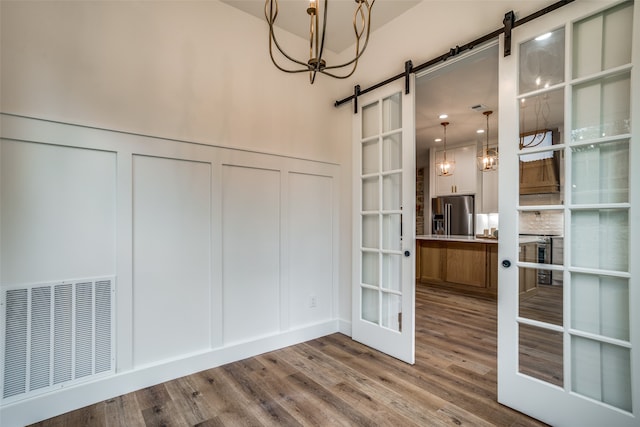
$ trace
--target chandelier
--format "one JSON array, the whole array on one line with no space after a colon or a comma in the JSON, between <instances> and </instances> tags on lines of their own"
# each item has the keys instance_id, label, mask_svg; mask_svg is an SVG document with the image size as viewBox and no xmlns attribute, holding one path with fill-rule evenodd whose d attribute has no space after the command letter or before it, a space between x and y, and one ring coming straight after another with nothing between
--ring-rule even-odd
<instances>
[{"instance_id":1,"label":"chandelier","mask_svg":"<svg viewBox=\"0 0 640 427\"><path fill-rule=\"evenodd\" d=\"M492 111L484 111L483 113L486 118L486 129L485 133L486 137L486 146L484 146L478 151L477 161L480 171L485 172L496 170L498 165L498 154L497 150L493 148L489 148L489 117L492 113Z\"/></svg>"},{"instance_id":2,"label":"chandelier","mask_svg":"<svg viewBox=\"0 0 640 427\"><path fill-rule=\"evenodd\" d=\"M455 162L447 159L446 144L446 128L450 123L445 121L441 123L444 129L444 137L443 135L444 142L444 146L443 157L442 161L436 164L437 169L437 174L440 176L448 176L453 175L454 170L455 166Z\"/></svg>"},{"instance_id":3,"label":"chandelier","mask_svg":"<svg viewBox=\"0 0 640 427\"><path fill-rule=\"evenodd\" d=\"M280 70L289 73L309 72L310 84L313 84L317 73L321 73L335 78L342 79L350 77L355 71L359 59L365 51L369 39L371 10L376 0L355 0L356 6L353 18L353 27L355 35L355 56L347 62L337 65L328 65L323 58L327 15L328 0L323 0L323 7L319 8L321 0L310 0L306 11L310 18L309 31L309 58L305 61L298 60L286 53L279 43L274 32L274 27L278 13L278 0L265 0L265 14L269 27L269 51L272 62ZM279 65L274 56L274 46L286 60L287 66ZM342 75L335 74L334 70L353 66ZM322 13L322 20L319 19Z\"/></svg>"}]
</instances>

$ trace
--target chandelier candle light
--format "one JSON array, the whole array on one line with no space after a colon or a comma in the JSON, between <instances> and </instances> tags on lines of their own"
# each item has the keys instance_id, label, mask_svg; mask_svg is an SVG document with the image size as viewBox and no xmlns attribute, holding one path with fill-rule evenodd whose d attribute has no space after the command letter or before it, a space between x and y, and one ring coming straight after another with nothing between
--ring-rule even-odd
<instances>
[{"instance_id":1,"label":"chandelier candle light","mask_svg":"<svg viewBox=\"0 0 640 427\"><path fill-rule=\"evenodd\" d=\"M328 0L310 0L307 10L310 19L309 42L309 58L306 62L298 60L286 53L279 43L274 32L274 27L278 13L278 0L265 0L265 15L269 28L269 51L272 62L280 70L289 73L309 72L310 84L314 83L317 72L339 79L349 78L355 71L359 59L367 47L370 32L371 10L376 0L355 0L356 6L353 19L353 27L355 35L355 57L347 62L337 65L328 65L323 58L327 18ZM278 63L274 56L274 45L285 59L290 62L289 66L293 66L297 68L286 68ZM352 66L351 70L342 75L334 74L334 70L348 67ZM320 13L323 17L320 23ZM322 1L323 7L319 8Z\"/></svg>"},{"instance_id":2,"label":"chandelier candle light","mask_svg":"<svg viewBox=\"0 0 640 427\"><path fill-rule=\"evenodd\" d=\"M498 165L498 155L497 150L493 148L489 149L489 117L492 113L492 111L484 111L483 113L486 118L486 129L485 133L486 137L486 145L479 150L477 158L478 166L482 172L486 172L496 170Z\"/></svg>"},{"instance_id":3,"label":"chandelier candle light","mask_svg":"<svg viewBox=\"0 0 640 427\"><path fill-rule=\"evenodd\" d=\"M455 165L455 161L450 161L447 159L446 146L446 128L450 123L445 121L441 123L444 129L444 145L443 158L442 162L437 164L437 171L439 176L448 176L453 175Z\"/></svg>"}]
</instances>

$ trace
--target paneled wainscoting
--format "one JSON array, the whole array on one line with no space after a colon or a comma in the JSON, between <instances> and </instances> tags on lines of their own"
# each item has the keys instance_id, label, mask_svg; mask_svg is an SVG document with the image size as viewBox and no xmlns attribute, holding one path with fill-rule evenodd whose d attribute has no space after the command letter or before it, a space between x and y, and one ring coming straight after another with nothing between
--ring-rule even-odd
<instances>
[{"instance_id":1,"label":"paneled wainscoting","mask_svg":"<svg viewBox=\"0 0 640 427\"><path fill-rule=\"evenodd\" d=\"M433 288L418 284L416 294L416 364L411 366L362 345L341 334L335 334L167 382L74 411L37 424L41 426L192 426L316 425L320 426L355 425L431 426L452 425L475 426L540 426L544 424L496 403L496 303L492 298L462 295L451 290Z\"/></svg>"}]
</instances>

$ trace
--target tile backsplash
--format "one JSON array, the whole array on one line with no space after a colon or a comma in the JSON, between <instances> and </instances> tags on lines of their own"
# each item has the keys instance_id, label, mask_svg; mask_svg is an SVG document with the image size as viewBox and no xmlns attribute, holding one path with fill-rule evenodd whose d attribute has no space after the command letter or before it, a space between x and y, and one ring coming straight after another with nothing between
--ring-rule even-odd
<instances>
[{"instance_id":1,"label":"tile backsplash","mask_svg":"<svg viewBox=\"0 0 640 427\"><path fill-rule=\"evenodd\" d=\"M563 211L543 211L533 211L521 212L519 218L519 234L534 234L557 235L564 235L564 220Z\"/></svg>"}]
</instances>

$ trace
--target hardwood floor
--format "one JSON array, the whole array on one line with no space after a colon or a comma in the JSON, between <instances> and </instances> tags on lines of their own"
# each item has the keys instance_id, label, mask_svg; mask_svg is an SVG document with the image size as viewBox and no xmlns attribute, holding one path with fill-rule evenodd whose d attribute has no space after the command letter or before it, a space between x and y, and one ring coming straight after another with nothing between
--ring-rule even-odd
<instances>
[{"instance_id":1,"label":"hardwood floor","mask_svg":"<svg viewBox=\"0 0 640 427\"><path fill-rule=\"evenodd\" d=\"M181 378L89 406L36 424L42 426L373 426L438 426L451 425L474 426L544 426L540 422L496 403L496 301L490 298L465 296L450 290L432 288L418 284L416 294L416 364L411 366L362 345L341 334L335 334Z\"/></svg>"}]
</instances>

